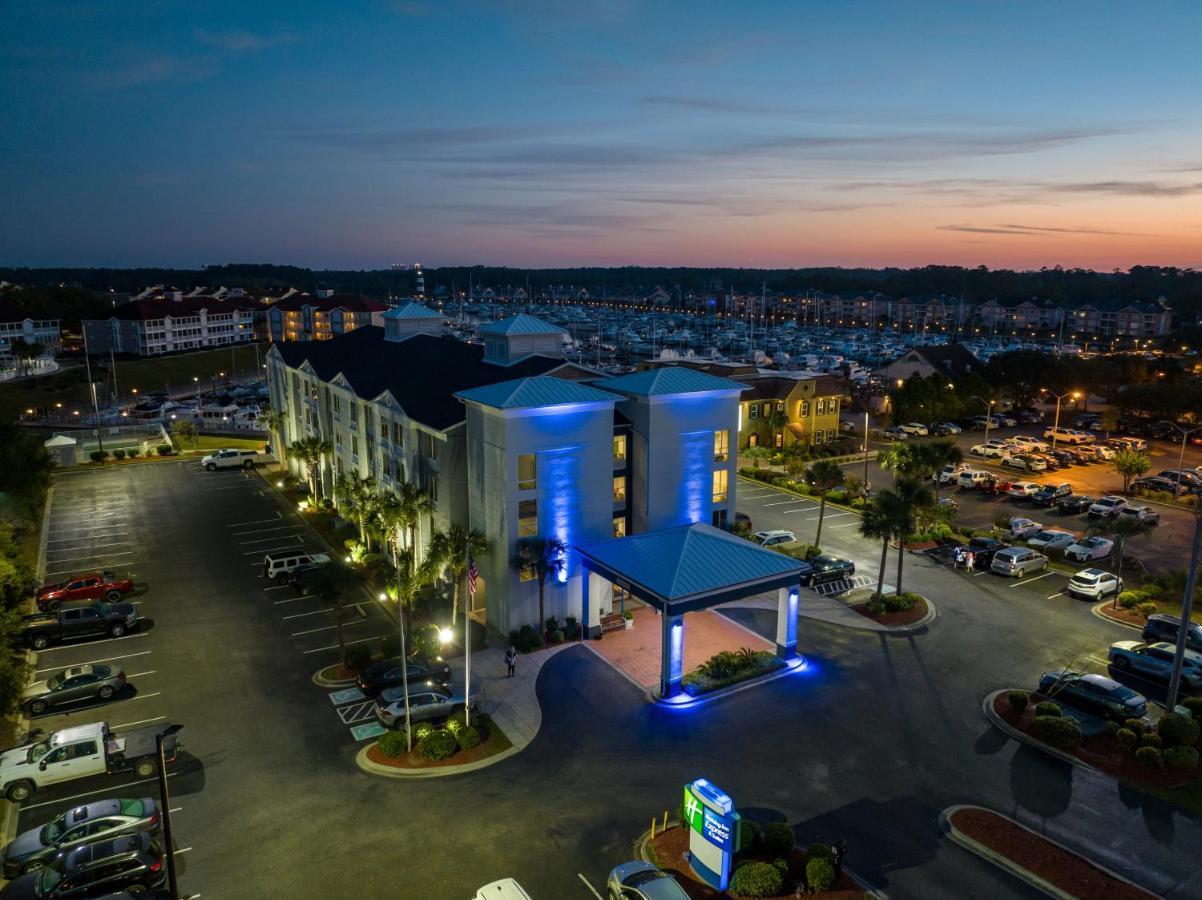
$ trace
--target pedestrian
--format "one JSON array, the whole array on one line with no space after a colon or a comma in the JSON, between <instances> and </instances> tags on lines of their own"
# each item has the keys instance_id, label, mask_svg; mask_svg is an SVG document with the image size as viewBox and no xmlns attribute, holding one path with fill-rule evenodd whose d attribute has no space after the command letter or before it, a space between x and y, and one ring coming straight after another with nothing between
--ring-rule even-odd
<instances>
[{"instance_id":1,"label":"pedestrian","mask_svg":"<svg viewBox=\"0 0 1202 900\"><path fill-rule=\"evenodd\" d=\"M847 847L847 841L844 839L839 839L831 848L833 856L834 869L835 873L835 881L837 882L840 876L843 859L845 855Z\"/></svg>"},{"instance_id":2,"label":"pedestrian","mask_svg":"<svg viewBox=\"0 0 1202 900\"><path fill-rule=\"evenodd\" d=\"M961 546L956 546L954 553L954 568L962 568L965 560L965 549Z\"/></svg>"},{"instance_id":3,"label":"pedestrian","mask_svg":"<svg viewBox=\"0 0 1202 900\"><path fill-rule=\"evenodd\" d=\"M975 556L973 552L967 551L965 555L965 571L969 573L973 573L975 562Z\"/></svg>"},{"instance_id":4,"label":"pedestrian","mask_svg":"<svg viewBox=\"0 0 1202 900\"><path fill-rule=\"evenodd\" d=\"M514 677L517 657L517 652L515 647L512 644L505 655L505 661L507 668L507 677Z\"/></svg>"}]
</instances>

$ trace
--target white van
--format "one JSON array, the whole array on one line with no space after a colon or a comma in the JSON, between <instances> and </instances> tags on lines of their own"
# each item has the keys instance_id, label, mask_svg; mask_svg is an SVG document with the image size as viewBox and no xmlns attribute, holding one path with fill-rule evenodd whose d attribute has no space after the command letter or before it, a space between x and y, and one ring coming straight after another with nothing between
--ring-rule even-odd
<instances>
[{"instance_id":1,"label":"white van","mask_svg":"<svg viewBox=\"0 0 1202 900\"><path fill-rule=\"evenodd\" d=\"M514 878L506 878L488 884L478 889L473 900L532 900L529 895Z\"/></svg>"},{"instance_id":2,"label":"white van","mask_svg":"<svg viewBox=\"0 0 1202 900\"><path fill-rule=\"evenodd\" d=\"M967 469L960 472L957 477L957 486L964 489L976 489L985 481L990 478L990 473L980 470Z\"/></svg>"},{"instance_id":3,"label":"white van","mask_svg":"<svg viewBox=\"0 0 1202 900\"><path fill-rule=\"evenodd\" d=\"M311 553L288 550L270 553L266 554L264 560L264 576L272 580L283 582L293 570L300 566L312 563L319 564L328 563L330 558L326 553Z\"/></svg>"}]
</instances>

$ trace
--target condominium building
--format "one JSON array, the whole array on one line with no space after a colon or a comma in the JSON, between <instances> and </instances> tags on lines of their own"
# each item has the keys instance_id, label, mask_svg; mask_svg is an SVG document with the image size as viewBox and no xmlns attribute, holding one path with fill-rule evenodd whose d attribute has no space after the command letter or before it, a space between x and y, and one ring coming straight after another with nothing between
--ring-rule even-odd
<instances>
[{"instance_id":1,"label":"condominium building","mask_svg":"<svg viewBox=\"0 0 1202 900\"><path fill-rule=\"evenodd\" d=\"M262 307L249 298L225 300L195 299L141 299L118 305L107 318L82 320L82 325L89 352L94 354L111 352L150 356L180 351L218 347L251 342L256 339L262 320Z\"/></svg>"},{"instance_id":2,"label":"condominium building","mask_svg":"<svg viewBox=\"0 0 1202 900\"><path fill-rule=\"evenodd\" d=\"M268 339L273 342L296 342L326 340L368 325L383 326L383 314L390 308L379 301L355 295L323 293L319 296L304 294L293 294L282 298L268 306L266 316Z\"/></svg>"},{"instance_id":3,"label":"condominium building","mask_svg":"<svg viewBox=\"0 0 1202 900\"><path fill-rule=\"evenodd\" d=\"M374 476L385 491L407 481L421 486L433 500L434 514L418 536L418 553L428 546L430 530L458 523L484 532L491 548L476 561L480 576L471 615L500 632L538 623L537 582L511 565L523 537L557 537L569 547L559 581L546 587L547 615L577 615L589 627L612 601L613 591L597 594L597 606L581 609L583 566L576 548L597 541L690 523L723 524L734 516L735 459L728 449L738 430L740 383L684 368L667 368L611 378L563 359L563 329L523 314L480 328L483 346L440 335L442 316L413 302L384 316L384 328L363 327L333 340L274 344L266 356L271 405L281 412L285 445L310 435L327 439L335 448L319 474L328 491L340 475ZM300 475L299 461L289 457L289 466Z\"/></svg>"},{"instance_id":4,"label":"condominium building","mask_svg":"<svg viewBox=\"0 0 1202 900\"><path fill-rule=\"evenodd\" d=\"M15 341L24 340L27 345L40 345L43 349L42 356L54 356L61 350L61 324L59 319L39 320L25 318L18 321L0 322L0 364L11 365L14 359L11 347Z\"/></svg>"}]
</instances>

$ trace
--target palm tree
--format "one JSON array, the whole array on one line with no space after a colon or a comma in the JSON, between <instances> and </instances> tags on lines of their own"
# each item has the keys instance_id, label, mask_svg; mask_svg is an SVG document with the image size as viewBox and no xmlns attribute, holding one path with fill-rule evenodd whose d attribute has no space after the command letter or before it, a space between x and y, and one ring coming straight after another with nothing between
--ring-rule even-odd
<instances>
[{"instance_id":1,"label":"palm tree","mask_svg":"<svg viewBox=\"0 0 1202 900\"><path fill-rule=\"evenodd\" d=\"M914 532L916 519L919 512L931 506L933 499L932 493L925 483L916 477L907 475L898 479L893 490L899 502L896 508L895 529L898 539L897 579L896 592L899 596L902 592L902 579L906 537Z\"/></svg>"},{"instance_id":2,"label":"palm tree","mask_svg":"<svg viewBox=\"0 0 1202 900\"><path fill-rule=\"evenodd\" d=\"M842 484L845 479L843 470L834 462L824 459L815 462L809 470L809 477L820 493L820 511L814 544L820 547L827 492Z\"/></svg>"},{"instance_id":3,"label":"palm tree","mask_svg":"<svg viewBox=\"0 0 1202 900\"><path fill-rule=\"evenodd\" d=\"M883 591L885 572L890 540L894 534L899 514L900 498L891 490L886 488L877 493L864 508L859 527L860 534L869 539L878 539L882 541L882 548L876 592L878 598Z\"/></svg>"},{"instance_id":4,"label":"palm tree","mask_svg":"<svg viewBox=\"0 0 1202 900\"><path fill-rule=\"evenodd\" d=\"M283 466L286 462L282 437L283 417L279 411L268 405L259 413L259 420L268 431L271 439L272 446L278 456L278 463Z\"/></svg>"},{"instance_id":5,"label":"palm tree","mask_svg":"<svg viewBox=\"0 0 1202 900\"><path fill-rule=\"evenodd\" d=\"M963 459L963 454L959 447L951 440L938 441L915 447L924 475L935 478L934 485L934 502L938 503L941 484L938 477L944 467L958 465Z\"/></svg>"},{"instance_id":6,"label":"palm tree","mask_svg":"<svg viewBox=\"0 0 1202 900\"><path fill-rule=\"evenodd\" d=\"M343 635L344 603L344 595L361 583L362 578L354 569L337 559L332 559L324 565L314 570L307 577L307 585L318 599L333 608L337 639L341 654L341 661L344 667L347 661L346 646Z\"/></svg>"},{"instance_id":7,"label":"palm tree","mask_svg":"<svg viewBox=\"0 0 1202 900\"><path fill-rule=\"evenodd\" d=\"M368 525L374 515L378 503L379 493L374 477L368 476L364 477L355 472L348 476L340 476L335 483L335 495L339 503L346 505L356 518L360 540L365 544L367 551L371 552L371 533Z\"/></svg>"},{"instance_id":8,"label":"palm tree","mask_svg":"<svg viewBox=\"0 0 1202 900\"><path fill-rule=\"evenodd\" d=\"M306 437L295 442L289 447L290 452L304 463L311 497L314 503L319 499L320 483L319 475L322 462L326 456L333 452L333 446L330 441L317 437Z\"/></svg>"},{"instance_id":9,"label":"palm tree","mask_svg":"<svg viewBox=\"0 0 1202 900\"><path fill-rule=\"evenodd\" d=\"M877 461L881 468L892 472L895 483L899 477L916 474L920 466L918 455L920 451L920 447L897 443L889 446L878 452Z\"/></svg>"},{"instance_id":10,"label":"palm tree","mask_svg":"<svg viewBox=\"0 0 1202 900\"><path fill-rule=\"evenodd\" d=\"M442 568L450 574L452 582L452 605L451 628L456 626L461 584L467 572L467 554L469 550L473 559L485 555L488 551L488 542L484 534L476 529L467 529L457 523L453 523L446 532L437 531L432 535L431 546L431 555L436 555L441 561Z\"/></svg>"},{"instance_id":11,"label":"palm tree","mask_svg":"<svg viewBox=\"0 0 1202 900\"><path fill-rule=\"evenodd\" d=\"M386 532L391 535L395 563L404 580L411 584L411 593L416 590L418 560L417 555L417 529L423 515L432 511L433 505L428 495L413 483L403 482L395 493L381 495L379 502L378 516ZM412 595L409 603L405 604L406 628L412 630ZM402 537L407 538L407 554L401 556ZM404 603L406 598L398 597L398 603ZM402 562L406 570L401 572Z\"/></svg>"},{"instance_id":12,"label":"palm tree","mask_svg":"<svg viewBox=\"0 0 1202 900\"><path fill-rule=\"evenodd\" d=\"M511 566L520 573L533 573L538 582L539 612L539 630L544 629L546 620L544 603L545 583L548 575L558 576L566 566L567 545L556 536L530 536L519 539L516 554L511 561Z\"/></svg>"},{"instance_id":13,"label":"palm tree","mask_svg":"<svg viewBox=\"0 0 1202 900\"><path fill-rule=\"evenodd\" d=\"M750 447L743 451L743 456L752 459L754 468L758 469L762 467L761 462L771 457L772 453L768 448L759 445Z\"/></svg>"}]
</instances>

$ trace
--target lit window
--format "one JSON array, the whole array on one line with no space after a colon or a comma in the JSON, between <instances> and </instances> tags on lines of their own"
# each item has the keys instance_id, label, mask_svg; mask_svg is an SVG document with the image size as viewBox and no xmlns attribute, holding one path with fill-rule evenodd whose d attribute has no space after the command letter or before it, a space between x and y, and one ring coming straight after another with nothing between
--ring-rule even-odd
<instances>
[{"instance_id":1,"label":"lit window","mask_svg":"<svg viewBox=\"0 0 1202 900\"><path fill-rule=\"evenodd\" d=\"M625 517L620 516L613 518L613 537L624 537L626 534L626 522Z\"/></svg>"},{"instance_id":2,"label":"lit window","mask_svg":"<svg viewBox=\"0 0 1202 900\"><path fill-rule=\"evenodd\" d=\"M615 460L625 460L627 451L627 437L624 435L615 435L613 439L613 456Z\"/></svg>"},{"instance_id":3,"label":"lit window","mask_svg":"<svg viewBox=\"0 0 1202 900\"><path fill-rule=\"evenodd\" d=\"M751 447L757 447L759 444L758 434L753 433L749 435L748 446Z\"/></svg>"},{"instance_id":4,"label":"lit window","mask_svg":"<svg viewBox=\"0 0 1202 900\"><path fill-rule=\"evenodd\" d=\"M759 405L754 403L749 405L749 419L753 420L758 419Z\"/></svg>"},{"instance_id":5,"label":"lit window","mask_svg":"<svg viewBox=\"0 0 1202 900\"><path fill-rule=\"evenodd\" d=\"M713 503L718 504L725 503L727 500L728 474L725 468L713 471Z\"/></svg>"},{"instance_id":6,"label":"lit window","mask_svg":"<svg viewBox=\"0 0 1202 900\"><path fill-rule=\"evenodd\" d=\"M714 447L714 456L715 462L724 462L728 459L729 453L729 429L715 430Z\"/></svg>"},{"instance_id":7,"label":"lit window","mask_svg":"<svg viewBox=\"0 0 1202 900\"><path fill-rule=\"evenodd\" d=\"M521 454L518 458L518 491L535 490L537 486L537 463L535 454Z\"/></svg>"},{"instance_id":8,"label":"lit window","mask_svg":"<svg viewBox=\"0 0 1202 900\"><path fill-rule=\"evenodd\" d=\"M809 416L810 412L810 405L808 400L802 400L800 407L800 416L804 418Z\"/></svg>"},{"instance_id":9,"label":"lit window","mask_svg":"<svg viewBox=\"0 0 1202 900\"><path fill-rule=\"evenodd\" d=\"M626 480L625 476L615 476L613 479L613 499L615 503L624 502L626 498Z\"/></svg>"},{"instance_id":10,"label":"lit window","mask_svg":"<svg viewBox=\"0 0 1202 900\"><path fill-rule=\"evenodd\" d=\"M776 432L774 436L774 444L775 448L779 449L783 447L783 432Z\"/></svg>"},{"instance_id":11,"label":"lit window","mask_svg":"<svg viewBox=\"0 0 1202 900\"><path fill-rule=\"evenodd\" d=\"M535 536L538 532L537 500L532 499L528 500L520 500L518 504L518 537Z\"/></svg>"},{"instance_id":12,"label":"lit window","mask_svg":"<svg viewBox=\"0 0 1202 900\"><path fill-rule=\"evenodd\" d=\"M814 444L822 444L824 437L824 431L819 430L814 433Z\"/></svg>"}]
</instances>

